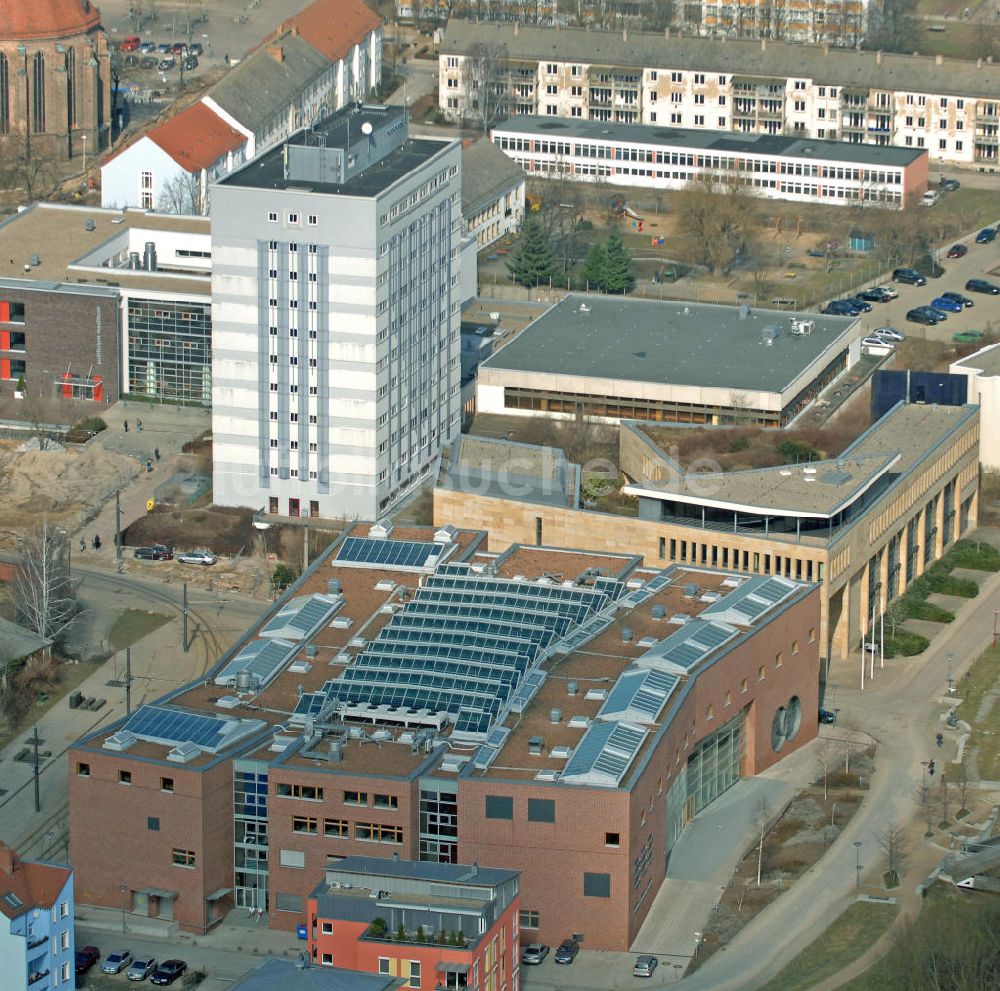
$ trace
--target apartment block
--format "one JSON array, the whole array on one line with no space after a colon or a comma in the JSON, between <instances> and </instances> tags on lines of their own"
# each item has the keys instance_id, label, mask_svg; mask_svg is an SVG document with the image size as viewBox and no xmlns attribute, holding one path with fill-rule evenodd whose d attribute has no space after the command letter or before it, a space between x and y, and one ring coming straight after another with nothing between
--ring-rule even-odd
<instances>
[{"instance_id":1,"label":"apartment block","mask_svg":"<svg viewBox=\"0 0 1000 991\"><path fill-rule=\"evenodd\" d=\"M424 478L460 425L460 347L461 143L409 136L404 108L359 105L337 114L259 157L213 186L211 221L212 233L214 494L218 504L256 507L280 516L379 517L396 504Z\"/></svg>"},{"instance_id":2,"label":"apartment block","mask_svg":"<svg viewBox=\"0 0 1000 991\"><path fill-rule=\"evenodd\" d=\"M479 111L479 90L484 87L505 92L500 114L575 118L600 122L786 136L926 150L932 162L996 167L1000 142L1000 64L850 50L827 46L811 49L785 42L733 40L653 34L470 23L453 19L447 26L440 50L440 107L453 119L474 118Z\"/></svg>"},{"instance_id":3,"label":"apartment block","mask_svg":"<svg viewBox=\"0 0 1000 991\"><path fill-rule=\"evenodd\" d=\"M701 35L739 39L773 39L806 44L827 44L853 48L860 44L867 28L869 0L752 0L748 3L737 0L703 0L699 30Z\"/></svg>"}]
</instances>

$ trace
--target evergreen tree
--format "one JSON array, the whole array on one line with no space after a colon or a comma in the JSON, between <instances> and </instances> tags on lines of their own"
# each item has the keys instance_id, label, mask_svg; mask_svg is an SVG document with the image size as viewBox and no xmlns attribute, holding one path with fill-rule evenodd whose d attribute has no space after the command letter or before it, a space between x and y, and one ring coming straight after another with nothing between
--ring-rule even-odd
<instances>
[{"instance_id":1,"label":"evergreen tree","mask_svg":"<svg viewBox=\"0 0 1000 991\"><path fill-rule=\"evenodd\" d=\"M589 289L599 289L603 287L607 277L607 257L603 244L595 243L588 254L586 260L583 274Z\"/></svg>"},{"instance_id":2,"label":"evergreen tree","mask_svg":"<svg viewBox=\"0 0 1000 991\"><path fill-rule=\"evenodd\" d=\"M631 289L635 282L631 256L625 248L620 235L616 230L612 230L607 241L604 288L609 293L624 293Z\"/></svg>"},{"instance_id":3,"label":"evergreen tree","mask_svg":"<svg viewBox=\"0 0 1000 991\"><path fill-rule=\"evenodd\" d=\"M520 239L513 253L507 262L508 268L514 280L522 285L532 288L549 281L555 270L555 260L541 223L537 218L529 218L524 225Z\"/></svg>"}]
</instances>

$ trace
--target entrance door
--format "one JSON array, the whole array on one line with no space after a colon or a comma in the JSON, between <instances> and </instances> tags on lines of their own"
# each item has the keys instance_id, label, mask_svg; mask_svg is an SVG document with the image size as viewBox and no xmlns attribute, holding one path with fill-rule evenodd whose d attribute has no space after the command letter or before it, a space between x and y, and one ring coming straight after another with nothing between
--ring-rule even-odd
<instances>
[{"instance_id":1,"label":"entrance door","mask_svg":"<svg viewBox=\"0 0 1000 991\"><path fill-rule=\"evenodd\" d=\"M134 892L133 897L132 912L137 915L142 916L149 916L149 897L147 893L143 892Z\"/></svg>"},{"instance_id":2,"label":"entrance door","mask_svg":"<svg viewBox=\"0 0 1000 991\"><path fill-rule=\"evenodd\" d=\"M288 515L291 517L299 517L300 513L300 500L297 498L290 498L288 501Z\"/></svg>"}]
</instances>

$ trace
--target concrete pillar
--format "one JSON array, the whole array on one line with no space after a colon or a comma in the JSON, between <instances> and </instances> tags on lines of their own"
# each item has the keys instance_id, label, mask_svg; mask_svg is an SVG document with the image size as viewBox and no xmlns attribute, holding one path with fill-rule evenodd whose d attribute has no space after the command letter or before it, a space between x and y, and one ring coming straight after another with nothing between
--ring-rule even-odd
<instances>
[{"instance_id":1,"label":"concrete pillar","mask_svg":"<svg viewBox=\"0 0 1000 991\"><path fill-rule=\"evenodd\" d=\"M888 603L889 571L889 562L888 543L880 551L879 577L882 587L879 594L879 611L884 612Z\"/></svg>"},{"instance_id":2,"label":"concrete pillar","mask_svg":"<svg viewBox=\"0 0 1000 991\"><path fill-rule=\"evenodd\" d=\"M917 541L916 577L920 577L924 572L925 538L926 530L926 503L915 518Z\"/></svg>"},{"instance_id":3,"label":"concrete pillar","mask_svg":"<svg viewBox=\"0 0 1000 991\"><path fill-rule=\"evenodd\" d=\"M943 553L944 543L944 492L938 494L935 506L935 524L936 530L935 537L934 560L939 560Z\"/></svg>"},{"instance_id":4,"label":"concrete pillar","mask_svg":"<svg viewBox=\"0 0 1000 991\"><path fill-rule=\"evenodd\" d=\"M864 639L868 639L869 634L870 614L868 606L870 590L870 572L867 559L861 570L859 592L859 629Z\"/></svg>"}]
</instances>

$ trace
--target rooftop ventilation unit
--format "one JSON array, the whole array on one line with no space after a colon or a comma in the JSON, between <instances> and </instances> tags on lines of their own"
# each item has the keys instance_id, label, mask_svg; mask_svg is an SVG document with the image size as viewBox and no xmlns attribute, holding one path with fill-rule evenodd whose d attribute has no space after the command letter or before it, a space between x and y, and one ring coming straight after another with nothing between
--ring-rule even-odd
<instances>
[{"instance_id":1,"label":"rooftop ventilation unit","mask_svg":"<svg viewBox=\"0 0 1000 991\"><path fill-rule=\"evenodd\" d=\"M657 637L646 636L637 642L637 646L644 649L648 649L654 647L659 642Z\"/></svg>"},{"instance_id":2,"label":"rooftop ventilation unit","mask_svg":"<svg viewBox=\"0 0 1000 991\"><path fill-rule=\"evenodd\" d=\"M238 697L230 695L225 695L216 700L215 705L220 708L230 710L238 708L241 704L241 701Z\"/></svg>"},{"instance_id":3,"label":"rooftop ventilation unit","mask_svg":"<svg viewBox=\"0 0 1000 991\"><path fill-rule=\"evenodd\" d=\"M252 672L246 669L237 672L235 683L235 687L238 693L246 694L253 691L255 686L256 680Z\"/></svg>"},{"instance_id":4,"label":"rooftop ventilation unit","mask_svg":"<svg viewBox=\"0 0 1000 991\"><path fill-rule=\"evenodd\" d=\"M329 579L327 582L327 593L331 595L340 595L342 587L340 579Z\"/></svg>"},{"instance_id":5,"label":"rooftop ventilation unit","mask_svg":"<svg viewBox=\"0 0 1000 991\"><path fill-rule=\"evenodd\" d=\"M346 629L350 628L354 621L349 617L341 615L335 617L329 624L330 628L342 629Z\"/></svg>"},{"instance_id":6,"label":"rooftop ventilation unit","mask_svg":"<svg viewBox=\"0 0 1000 991\"><path fill-rule=\"evenodd\" d=\"M815 475L817 471L816 467L809 466L803 467L803 473L806 475Z\"/></svg>"},{"instance_id":7,"label":"rooftop ventilation unit","mask_svg":"<svg viewBox=\"0 0 1000 991\"><path fill-rule=\"evenodd\" d=\"M85 222L85 231L92 232L96 230L96 222L92 219L87 219Z\"/></svg>"},{"instance_id":8,"label":"rooftop ventilation unit","mask_svg":"<svg viewBox=\"0 0 1000 991\"><path fill-rule=\"evenodd\" d=\"M201 750L195 743L188 741L184 741L179 743L170 750L167 755L167 760L176 763L187 763L201 755Z\"/></svg>"},{"instance_id":9,"label":"rooftop ventilation unit","mask_svg":"<svg viewBox=\"0 0 1000 991\"><path fill-rule=\"evenodd\" d=\"M121 752L127 750L138 741L138 737L128 730L122 729L105 740L103 744L104 749Z\"/></svg>"},{"instance_id":10,"label":"rooftop ventilation unit","mask_svg":"<svg viewBox=\"0 0 1000 991\"><path fill-rule=\"evenodd\" d=\"M585 700L592 701L603 701L607 699L608 693L606 689L588 689L585 695Z\"/></svg>"},{"instance_id":11,"label":"rooftop ventilation unit","mask_svg":"<svg viewBox=\"0 0 1000 991\"><path fill-rule=\"evenodd\" d=\"M303 658L295 659L289 666L288 669L289 672L300 674L305 674L312 670L312 664L307 660Z\"/></svg>"},{"instance_id":12,"label":"rooftop ventilation unit","mask_svg":"<svg viewBox=\"0 0 1000 991\"><path fill-rule=\"evenodd\" d=\"M670 617L669 622L676 625L683 625L690 621L691 617L689 614L683 613L676 613Z\"/></svg>"},{"instance_id":13,"label":"rooftop ventilation unit","mask_svg":"<svg viewBox=\"0 0 1000 991\"><path fill-rule=\"evenodd\" d=\"M571 756L573 751L572 747L562 745L551 748L549 756L554 759L559 759L568 760Z\"/></svg>"},{"instance_id":14,"label":"rooftop ventilation unit","mask_svg":"<svg viewBox=\"0 0 1000 991\"><path fill-rule=\"evenodd\" d=\"M623 627L621 633L621 638L623 643L630 643L633 639L633 629L630 627Z\"/></svg>"},{"instance_id":15,"label":"rooftop ventilation unit","mask_svg":"<svg viewBox=\"0 0 1000 991\"><path fill-rule=\"evenodd\" d=\"M747 304L744 303L739 306L738 311L738 316L740 320L745 320L749 318L751 313L751 307Z\"/></svg>"},{"instance_id":16,"label":"rooftop ventilation unit","mask_svg":"<svg viewBox=\"0 0 1000 991\"><path fill-rule=\"evenodd\" d=\"M372 539L388 539L393 530L393 522L388 519L384 519L377 522L370 527L368 533L368 537Z\"/></svg>"},{"instance_id":17,"label":"rooftop ventilation unit","mask_svg":"<svg viewBox=\"0 0 1000 991\"><path fill-rule=\"evenodd\" d=\"M699 595L699 588L697 584L691 583L686 583L683 587L683 593L686 598L693 598Z\"/></svg>"},{"instance_id":18,"label":"rooftop ventilation unit","mask_svg":"<svg viewBox=\"0 0 1000 991\"><path fill-rule=\"evenodd\" d=\"M707 591L700 596L700 601L708 603L713 603L719 601L722 597L720 593L716 591Z\"/></svg>"},{"instance_id":19,"label":"rooftop ventilation unit","mask_svg":"<svg viewBox=\"0 0 1000 991\"><path fill-rule=\"evenodd\" d=\"M306 657L311 658L316 658L318 654L318 649L317 645L313 643L308 643L305 648L305 653Z\"/></svg>"},{"instance_id":20,"label":"rooftop ventilation unit","mask_svg":"<svg viewBox=\"0 0 1000 991\"><path fill-rule=\"evenodd\" d=\"M342 741L338 739L339 740L331 740L329 744L329 758L332 763L339 763L342 758Z\"/></svg>"},{"instance_id":21,"label":"rooftop ventilation unit","mask_svg":"<svg viewBox=\"0 0 1000 991\"><path fill-rule=\"evenodd\" d=\"M553 724L560 724L562 717L562 710L558 708L552 708L550 711L550 722Z\"/></svg>"},{"instance_id":22,"label":"rooftop ventilation unit","mask_svg":"<svg viewBox=\"0 0 1000 991\"><path fill-rule=\"evenodd\" d=\"M534 778L536 781L555 782L559 776L559 772L554 770L544 769L537 772Z\"/></svg>"},{"instance_id":23,"label":"rooftop ventilation unit","mask_svg":"<svg viewBox=\"0 0 1000 991\"><path fill-rule=\"evenodd\" d=\"M151 241L147 241L144 246L143 261L143 268L147 271L154 272L158 270L157 255L155 242Z\"/></svg>"},{"instance_id":24,"label":"rooftop ventilation unit","mask_svg":"<svg viewBox=\"0 0 1000 991\"><path fill-rule=\"evenodd\" d=\"M767 346L772 346L777 338L780 336L780 329L775 325L765 325L761 330L761 342Z\"/></svg>"},{"instance_id":25,"label":"rooftop ventilation unit","mask_svg":"<svg viewBox=\"0 0 1000 991\"><path fill-rule=\"evenodd\" d=\"M365 638L361 636L354 636L349 642L348 646L357 648L362 649L366 646L367 642Z\"/></svg>"},{"instance_id":26,"label":"rooftop ventilation unit","mask_svg":"<svg viewBox=\"0 0 1000 991\"><path fill-rule=\"evenodd\" d=\"M534 755L542 755L544 748L544 739L540 735L529 738L528 745L529 754Z\"/></svg>"},{"instance_id":27,"label":"rooftop ventilation unit","mask_svg":"<svg viewBox=\"0 0 1000 991\"><path fill-rule=\"evenodd\" d=\"M375 584L374 589L378 591L388 592L390 593L396 590L396 583L390 579L381 579Z\"/></svg>"},{"instance_id":28,"label":"rooftop ventilation unit","mask_svg":"<svg viewBox=\"0 0 1000 991\"><path fill-rule=\"evenodd\" d=\"M580 303L578 310L579 313L584 314L591 312L591 307L584 303Z\"/></svg>"},{"instance_id":29,"label":"rooftop ventilation unit","mask_svg":"<svg viewBox=\"0 0 1000 991\"><path fill-rule=\"evenodd\" d=\"M570 696L575 696L578 692L578 684L575 680L571 680L567 682L567 694Z\"/></svg>"},{"instance_id":30,"label":"rooftop ventilation unit","mask_svg":"<svg viewBox=\"0 0 1000 991\"><path fill-rule=\"evenodd\" d=\"M742 580L736 577L728 577L722 580L721 585L727 588L739 588L742 584Z\"/></svg>"},{"instance_id":31,"label":"rooftop ventilation unit","mask_svg":"<svg viewBox=\"0 0 1000 991\"><path fill-rule=\"evenodd\" d=\"M651 615L653 620L664 620L666 613L666 609L664 605L660 604L655 604L652 606Z\"/></svg>"},{"instance_id":32,"label":"rooftop ventilation unit","mask_svg":"<svg viewBox=\"0 0 1000 991\"><path fill-rule=\"evenodd\" d=\"M393 739L391 732L386 729L376 729L371 734L371 739L376 742L386 742Z\"/></svg>"},{"instance_id":33,"label":"rooftop ventilation unit","mask_svg":"<svg viewBox=\"0 0 1000 991\"><path fill-rule=\"evenodd\" d=\"M791 334L797 336L808 336L813 332L814 326L814 321L810 319L802 319L790 316L789 321Z\"/></svg>"},{"instance_id":34,"label":"rooftop ventilation unit","mask_svg":"<svg viewBox=\"0 0 1000 991\"><path fill-rule=\"evenodd\" d=\"M575 729L585 729L589 727L591 723L590 717L579 715L577 715L570 718L568 722L568 726Z\"/></svg>"},{"instance_id":35,"label":"rooftop ventilation unit","mask_svg":"<svg viewBox=\"0 0 1000 991\"><path fill-rule=\"evenodd\" d=\"M449 524L441 527L434 532L434 542L439 543L449 544L454 542L458 535L458 529Z\"/></svg>"}]
</instances>

